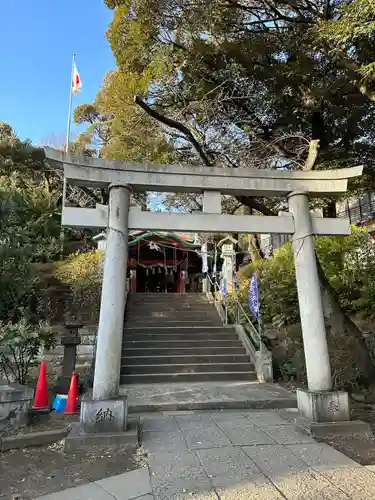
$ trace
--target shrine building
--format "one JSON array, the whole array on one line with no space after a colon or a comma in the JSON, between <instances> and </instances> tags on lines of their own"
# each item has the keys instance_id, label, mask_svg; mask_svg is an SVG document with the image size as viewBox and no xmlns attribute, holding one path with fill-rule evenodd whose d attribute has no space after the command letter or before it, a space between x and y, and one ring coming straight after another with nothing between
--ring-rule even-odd
<instances>
[{"instance_id":1,"label":"shrine building","mask_svg":"<svg viewBox=\"0 0 375 500\"><path fill-rule=\"evenodd\" d=\"M202 285L202 260L200 254L200 244L191 235L163 232L129 231L129 244L127 274L127 288L130 292L143 293L173 293L196 292L201 291ZM94 237L99 251L105 252L107 236L104 232Z\"/></svg>"}]
</instances>

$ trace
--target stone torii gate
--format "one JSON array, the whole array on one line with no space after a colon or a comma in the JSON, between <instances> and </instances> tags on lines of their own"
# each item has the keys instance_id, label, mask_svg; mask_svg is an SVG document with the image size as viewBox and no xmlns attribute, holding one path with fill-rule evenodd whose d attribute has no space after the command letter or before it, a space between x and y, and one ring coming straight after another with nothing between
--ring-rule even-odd
<instances>
[{"instance_id":1,"label":"stone torii gate","mask_svg":"<svg viewBox=\"0 0 375 500\"><path fill-rule=\"evenodd\" d=\"M362 175L362 167L323 171L284 171L165 165L138 164L126 161L110 161L66 153L46 148L46 161L64 166L65 181L71 185L109 189L109 206L98 205L93 209L63 207L62 225L72 227L107 228L108 234L103 276L102 292L93 389L92 397L85 399L82 404L80 430L81 435L92 433L122 433L126 428L127 407L125 398L119 395L119 383L125 300L125 283L128 247L128 231L135 229L159 231L227 233L274 233L291 234L295 265L299 304L308 382L308 390L299 390L297 394L299 413L310 422L339 422L349 420L348 393L333 391L331 372L314 246L313 235L350 235L349 220L325 218L310 214L309 198L339 195L346 191L348 179ZM130 205L130 194L134 191L182 192L203 194L203 209L202 213L184 214L147 212ZM280 216L221 215L221 194L288 198L289 212ZM103 408L109 409L111 418L105 421L97 417L103 413Z\"/></svg>"}]
</instances>

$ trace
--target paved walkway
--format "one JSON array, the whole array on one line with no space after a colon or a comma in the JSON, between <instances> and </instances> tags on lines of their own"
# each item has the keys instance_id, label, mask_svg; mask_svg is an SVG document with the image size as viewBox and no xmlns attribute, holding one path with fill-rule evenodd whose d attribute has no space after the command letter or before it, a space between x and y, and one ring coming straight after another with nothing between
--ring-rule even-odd
<instances>
[{"instance_id":1,"label":"paved walkway","mask_svg":"<svg viewBox=\"0 0 375 500\"><path fill-rule=\"evenodd\" d=\"M181 414L147 415L142 418L142 435L143 445L148 454L148 467L54 494L40 497L39 500L187 500L198 500L319 500L323 499L348 500L373 500L375 496L375 474L371 467L363 467L326 445L315 442L312 438L296 431L293 425L278 410L270 411L227 411L206 413L188 412Z\"/></svg>"}]
</instances>

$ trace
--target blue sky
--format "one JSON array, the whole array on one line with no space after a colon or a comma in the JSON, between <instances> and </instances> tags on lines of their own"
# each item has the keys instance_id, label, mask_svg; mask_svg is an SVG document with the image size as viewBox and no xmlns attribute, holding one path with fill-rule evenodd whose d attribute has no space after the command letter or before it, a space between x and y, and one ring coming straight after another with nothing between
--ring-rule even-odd
<instances>
[{"instance_id":1,"label":"blue sky","mask_svg":"<svg viewBox=\"0 0 375 500\"><path fill-rule=\"evenodd\" d=\"M73 97L73 106L93 101L107 71L115 67L115 62L109 45L105 36L105 32L112 18L113 13L105 7L103 0L0 0L0 66L1 70L0 87L0 121L10 123L21 138L31 138L37 145L54 135L56 141L64 141L67 122L72 52L76 52L76 61L83 85L81 93ZM73 125L72 132L77 130Z\"/></svg>"}]
</instances>

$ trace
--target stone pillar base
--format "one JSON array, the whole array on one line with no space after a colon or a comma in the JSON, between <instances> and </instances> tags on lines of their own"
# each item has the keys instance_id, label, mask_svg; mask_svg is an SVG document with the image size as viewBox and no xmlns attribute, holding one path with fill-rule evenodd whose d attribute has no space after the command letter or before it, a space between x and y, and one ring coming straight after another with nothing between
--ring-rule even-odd
<instances>
[{"instance_id":1,"label":"stone pillar base","mask_svg":"<svg viewBox=\"0 0 375 500\"><path fill-rule=\"evenodd\" d=\"M297 389L297 400L299 415L296 422L298 428L316 438L323 438L334 435L346 435L351 434L372 435L371 428L367 423L360 421L350 421L350 415L349 398L347 393L343 391L319 391L319 392Z\"/></svg>"},{"instance_id":2,"label":"stone pillar base","mask_svg":"<svg viewBox=\"0 0 375 500\"><path fill-rule=\"evenodd\" d=\"M93 400L91 394L88 394L83 397L81 405L81 413L80 420L83 432L88 433L103 433L124 432L127 428L128 409L127 402L127 396L119 396L115 399L103 400Z\"/></svg>"},{"instance_id":3,"label":"stone pillar base","mask_svg":"<svg viewBox=\"0 0 375 500\"><path fill-rule=\"evenodd\" d=\"M133 420L128 423L128 413L127 396L118 396L117 398L106 400L93 400L91 394L86 394L82 400L80 418L80 423L74 426L66 439L65 443L64 452L73 453L80 450L95 447L105 448L111 445L126 446L138 446L138 420Z\"/></svg>"},{"instance_id":4,"label":"stone pillar base","mask_svg":"<svg viewBox=\"0 0 375 500\"><path fill-rule=\"evenodd\" d=\"M300 416L311 422L331 422L346 421L350 420L349 398L348 393L341 391L313 391L298 389L297 392L297 403Z\"/></svg>"}]
</instances>

